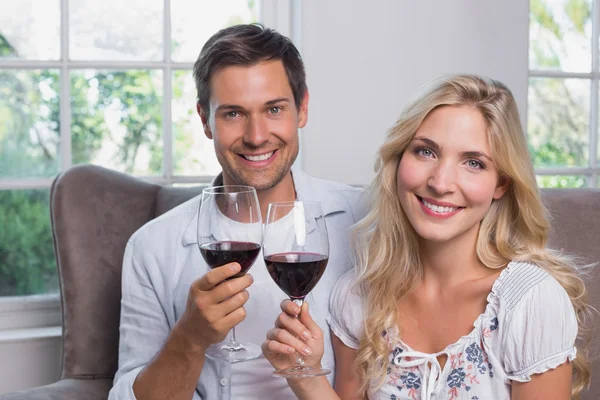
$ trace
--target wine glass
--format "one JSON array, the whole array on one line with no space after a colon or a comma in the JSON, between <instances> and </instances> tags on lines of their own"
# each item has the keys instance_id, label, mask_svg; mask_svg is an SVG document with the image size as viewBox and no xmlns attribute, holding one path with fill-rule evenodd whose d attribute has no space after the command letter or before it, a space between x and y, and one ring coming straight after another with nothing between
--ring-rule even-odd
<instances>
[{"instance_id":1,"label":"wine glass","mask_svg":"<svg viewBox=\"0 0 600 400\"><path fill-rule=\"evenodd\" d=\"M270 203L268 207L264 235L263 255L268 272L278 287L282 289L297 306L302 307L305 298L318 282L325 271L329 255L329 245L327 229L321 204L317 202L306 202L297 201ZM287 378L299 378L326 375L330 373L328 369L316 368L306 365L302 357L296 352L296 365L284 369L276 370L272 375Z\"/></svg>"},{"instance_id":2,"label":"wine glass","mask_svg":"<svg viewBox=\"0 0 600 400\"><path fill-rule=\"evenodd\" d=\"M201 254L210 268L215 268L233 262L240 263L241 271L230 279L244 276L255 261L261 249L262 239L262 224L261 213L256 192L253 187L238 185L208 187L203 190L198 216L197 232L198 244ZM261 353L260 347L254 344L236 341L235 326L231 331L228 343L219 345L212 345L206 350L206 354L214 358L225 359L233 363L257 358Z\"/></svg>"}]
</instances>

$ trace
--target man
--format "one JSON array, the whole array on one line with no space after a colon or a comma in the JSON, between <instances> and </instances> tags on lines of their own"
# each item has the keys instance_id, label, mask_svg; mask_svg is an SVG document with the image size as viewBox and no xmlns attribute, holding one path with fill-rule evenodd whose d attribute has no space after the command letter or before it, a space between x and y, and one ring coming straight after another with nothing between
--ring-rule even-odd
<instances>
[{"instance_id":1,"label":"man","mask_svg":"<svg viewBox=\"0 0 600 400\"><path fill-rule=\"evenodd\" d=\"M199 198L195 198L142 227L129 241L124 258L121 314L119 367L109 399L276 399L295 398L284 379L271 376L273 369L264 357L235 364L205 356L207 346L223 341L233 325L240 340L260 345L280 312L279 303L287 296L272 282L260 255L247 276L224 281L238 272L240 267L234 263L210 270L200 255L196 235ZM207 137L213 140L216 154L223 171L214 181L214 185L242 184L256 187L264 222L268 204L275 201L316 200L322 203L329 232L330 256L326 272L308 298L311 303L311 315L322 327L326 327L329 292L336 280L351 266L348 227L358 219L358 190L345 185L315 179L292 167L298 153L298 128L304 127L307 121L309 95L306 87L304 66L299 53L289 39L270 29L257 25L240 25L218 31L204 46L194 67L198 96L197 109ZM333 351L328 337L323 363L326 368L334 369Z\"/></svg>"}]
</instances>

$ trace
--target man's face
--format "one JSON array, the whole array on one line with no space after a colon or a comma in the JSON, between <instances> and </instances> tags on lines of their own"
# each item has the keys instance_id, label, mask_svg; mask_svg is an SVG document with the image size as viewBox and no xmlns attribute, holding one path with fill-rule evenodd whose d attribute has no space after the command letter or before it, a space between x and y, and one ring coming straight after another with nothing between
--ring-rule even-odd
<instances>
[{"instance_id":1,"label":"man's face","mask_svg":"<svg viewBox=\"0 0 600 400\"><path fill-rule=\"evenodd\" d=\"M223 169L224 183L249 185L261 190L273 188L287 175L298 153L298 129L305 126L307 119L308 93L303 99L299 110L295 105L293 94L283 65L280 60L262 62L252 66L228 66L217 71L211 78L210 114L208 116L198 105L198 111L202 119L206 136L214 141L216 156Z\"/></svg>"}]
</instances>

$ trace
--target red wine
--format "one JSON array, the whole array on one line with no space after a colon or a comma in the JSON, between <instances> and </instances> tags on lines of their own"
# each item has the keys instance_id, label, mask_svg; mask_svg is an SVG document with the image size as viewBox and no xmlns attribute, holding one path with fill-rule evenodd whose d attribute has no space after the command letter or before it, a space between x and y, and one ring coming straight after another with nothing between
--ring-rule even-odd
<instances>
[{"instance_id":1,"label":"red wine","mask_svg":"<svg viewBox=\"0 0 600 400\"><path fill-rule=\"evenodd\" d=\"M254 263L262 247L258 244L249 242L225 241L213 242L200 245L200 251L207 264L212 268L215 268L233 262L239 263L241 267L241 271L231 278L243 277L248 270Z\"/></svg>"},{"instance_id":2,"label":"red wine","mask_svg":"<svg viewBox=\"0 0 600 400\"><path fill-rule=\"evenodd\" d=\"M328 257L324 255L313 253L300 253L290 252L271 255L265 257L265 264L270 275L277 285L292 299L302 299L313 289L320 279L324 272L328 261Z\"/></svg>"}]
</instances>

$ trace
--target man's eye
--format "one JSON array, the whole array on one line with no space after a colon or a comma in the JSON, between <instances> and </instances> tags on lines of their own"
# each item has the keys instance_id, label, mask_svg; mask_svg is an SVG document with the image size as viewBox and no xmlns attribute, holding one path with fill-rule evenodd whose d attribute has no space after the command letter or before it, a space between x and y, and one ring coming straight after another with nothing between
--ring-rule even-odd
<instances>
[{"instance_id":1,"label":"man's eye","mask_svg":"<svg viewBox=\"0 0 600 400\"><path fill-rule=\"evenodd\" d=\"M277 106L278 107L272 107L269 109L269 113L275 115L280 113L281 111L281 107Z\"/></svg>"},{"instance_id":2,"label":"man's eye","mask_svg":"<svg viewBox=\"0 0 600 400\"><path fill-rule=\"evenodd\" d=\"M238 116L238 112L236 111L230 111L225 114L226 119L227 118L234 118Z\"/></svg>"}]
</instances>

